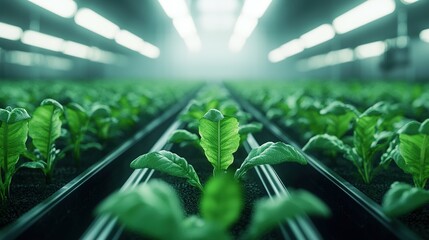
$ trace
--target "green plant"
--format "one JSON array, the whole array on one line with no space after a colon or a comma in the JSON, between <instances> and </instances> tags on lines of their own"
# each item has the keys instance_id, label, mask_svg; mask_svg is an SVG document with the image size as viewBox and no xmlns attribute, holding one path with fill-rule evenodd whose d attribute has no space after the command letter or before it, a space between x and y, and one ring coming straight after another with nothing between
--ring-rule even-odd
<instances>
[{"instance_id":1,"label":"green plant","mask_svg":"<svg viewBox=\"0 0 429 240\"><path fill-rule=\"evenodd\" d=\"M52 99L46 99L41 102L39 107L35 110L31 119L29 122L29 136L31 137L33 146L36 148L34 152L27 152L25 156L33 161L25 163L21 166L29 168L41 169L45 175L47 183L51 181L54 167L57 160L62 157L60 150L56 148L55 143L57 139L61 136L61 128L62 122L61 117L63 114L63 106L58 102Z\"/></svg>"},{"instance_id":2,"label":"green plant","mask_svg":"<svg viewBox=\"0 0 429 240\"><path fill-rule=\"evenodd\" d=\"M337 137L327 134L318 135L311 138L303 148L304 152L313 149L322 149L326 151L330 151L342 153L345 158L353 163L357 169L360 175L365 183L370 183L375 173L380 169L390 163L387 158L377 164L375 162L376 154L384 150L387 145L388 141L391 137L393 133L377 132L377 124L383 111L382 112L383 103L378 103L368 109L357 117L354 130L353 147L345 143Z\"/></svg>"},{"instance_id":3,"label":"green plant","mask_svg":"<svg viewBox=\"0 0 429 240\"><path fill-rule=\"evenodd\" d=\"M205 155L214 168L213 174L216 175L226 172L234 160L233 153L239 148L239 132L238 134L239 125L237 119L230 117L226 117L219 111L215 109L210 109L200 121L199 130L201 146L204 151ZM175 176L186 178L191 185L202 189L198 176L192 166L183 158L175 154L168 151L161 151L144 154L140 156L131 162L130 166L135 169L144 168L150 168ZM235 177L238 179L244 176L247 171L253 167L264 164L278 164L284 162L295 162L301 164L307 164L306 157L293 147L280 142L274 143L268 142L252 150L243 162L240 168L235 171Z\"/></svg>"},{"instance_id":4,"label":"green plant","mask_svg":"<svg viewBox=\"0 0 429 240\"><path fill-rule=\"evenodd\" d=\"M17 164L21 154L26 151L26 143L28 132L28 122L30 117L24 108L14 108L8 107L5 109L0 109L0 202L4 203L7 199L9 195L9 190L12 178L16 171L16 164Z\"/></svg>"},{"instance_id":5,"label":"green plant","mask_svg":"<svg viewBox=\"0 0 429 240\"><path fill-rule=\"evenodd\" d=\"M209 180L205 187L200 204L200 210L201 216L187 216L174 189L162 181L154 180L130 190L115 193L100 203L96 210L96 214L109 214L118 218L119 222L127 229L137 233L142 236L163 240L168 239L186 240L197 239L232 239L227 229L238 220L243 204L240 184L234 179L228 175L220 175ZM258 239L283 220L307 214L326 217L330 215L330 210L322 201L310 193L303 191L297 191L288 196L284 195L269 199L261 199L256 203L251 222L241 239Z\"/></svg>"},{"instance_id":6,"label":"green plant","mask_svg":"<svg viewBox=\"0 0 429 240\"><path fill-rule=\"evenodd\" d=\"M327 106L321 110L320 109L320 114L326 118L326 133L341 139L349 129L353 120L354 120L359 116L359 112L352 105L346 104L339 101L333 101Z\"/></svg>"},{"instance_id":7,"label":"green plant","mask_svg":"<svg viewBox=\"0 0 429 240\"><path fill-rule=\"evenodd\" d=\"M429 204L429 191L418 187L414 187L407 184L399 182L395 182L384 196L382 204L383 210L388 216L392 217L396 217L408 214L414 210L427 204Z\"/></svg>"}]
</instances>

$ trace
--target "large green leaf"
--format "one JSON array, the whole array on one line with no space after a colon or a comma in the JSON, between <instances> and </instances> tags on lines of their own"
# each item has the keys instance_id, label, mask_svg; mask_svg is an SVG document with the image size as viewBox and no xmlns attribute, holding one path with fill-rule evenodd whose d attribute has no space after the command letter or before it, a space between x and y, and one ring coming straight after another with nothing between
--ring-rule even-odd
<instances>
[{"instance_id":1,"label":"large green leaf","mask_svg":"<svg viewBox=\"0 0 429 240\"><path fill-rule=\"evenodd\" d=\"M200 211L203 218L209 222L212 222L225 229L232 225L240 216L241 211L243 207L242 192L240 183L230 175L218 175L210 179L205 186L203 195L200 204Z\"/></svg>"},{"instance_id":2,"label":"large green leaf","mask_svg":"<svg viewBox=\"0 0 429 240\"><path fill-rule=\"evenodd\" d=\"M396 217L408 214L414 210L427 204L429 204L429 191L420 188L414 187L404 183L399 182L395 182L384 196L382 206L384 211L388 216L392 217Z\"/></svg>"},{"instance_id":3,"label":"large green leaf","mask_svg":"<svg viewBox=\"0 0 429 240\"><path fill-rule=\"evenodd\" d=\"M274 142L267 142L259 147L252 150L243 162L239 169L235 172L235 176L237 179L242 177L249 169L259 165L268 164L277 164L285 162L295 162L301 164L306 164L307 160L305 156L299 151L295 148L282 142L272 143Z\"/></svg>"},{"instance_id":4,"label":"large green leaf","mask_svg":"<svg viewBox=\"0 0 429 240\"><path fill-rule=\"evenodd\" d=\"M13 173L14 174L17 163L21 154L26 151L26 143L28 131L28 121L30 117L25 109L19 108L12 109L8 108L6 109L0 109L0 161L1 171L3 175L3 179L0 178L2 194L1 192L2 198L6 196Z\"/></svg>"},{"instance_id":5,"label":"large green leaf","mask_svg":"<svg viewBox=\"0 0 429 240\"><path fill-rule=\"evenodd\" d=\"M371 148L372 144L375 139L376 127L377 122L379 118L378 116L373 116L365 115L360 117L356 120L356 124L354 132L354 146L358 155L365 159L369 159L372 157L372 153Z\"/></svg>"},{"instance_id":6,"label":"large green leaf","mask_svg":"<svg viewBox=\"0 0 429 240\"><path fill-rule=\"evenodd\" d=\"M259 200L254 207L254 211L250 225L247 230L245 239L259 239L264 234L272 229L280 222L284 220L306 215L321 216L326 217L330 216L330 211L327 205L322 201L311 193L304 191L291 192L290 196L283 196L267 199Z\"/></svg>"},{"instance_id":7,"label":"large green leaf","mask_svg":"<svg viewBox=\"0 0 429 240\"><path fill-rule=\"evenodd\" d=\"M47 159L52 149L55 142L61 135L61 128L62 122L61 117L63 113L63 108L61 104L56 101L52 99L45 99L38 108L34 111L33 116L29 123L29 134L32 139L33 144L40 152L43 157Z\"/></svg>"},{"instance_id":8,"label":"large green leaf","mask_svg":"<svg viewBox=\"0 0 429 240\"><path fill-rule=\"evenodd\" d=\"M173 143L192 142L197 142L199 139L198 135L197 135L186 130L184 130L180 129L173 132L173 133L169 139L169 142Z\"/></svg>"},{"instance_id":9,"label":"large green leaf","mask_svg":"<svg viewBox=\"0 0 429 240\"><path fill-rule=\"evenodd\" d=\"M143 184L134 189L116 193L110 196L99 205L96 210L97 214L110 214L118 218L119 222L123 224L124 227L141 235L147 237L164 240L175 239L181 239L182 231L181 225L185 214L181 202L173 188L161 181L153 180L146 184Z\"/></svg>"},{"instance_id":10,"label":"large green leaf","mask_svg":"<svg viewBox=\"0 0 429 240\"><path fill-rule=\"evenodd\" d=\"M328 134L324 134L320 135L317 135L311 138L306 144L303 148L303 151L307 151L314 150L318 149L326 151L332 151L345 154L351 151L350 147L343 143L343 141L336 137Z\"/></svg>"},{"instance_id":11,"label":"large green leaf","mask_svg":"<svg viewBox=\"0 0 429 240\"><path fill-rule=\"evenodd\" d=\"M170 175L179 177L186 178L191 185L203 189L197 174L192 166L183 158L175 154L168 151L163 150L161 151L148 153L140 156L131 162L130 167L135 169L148 168L154 169L158 171L166 173Z\"/></svg>"},{"instance_id":12,"label":"large green leaf","mask_svg":"<svg viewBox=\"0 0 429 240\"><path fill-rule=\"evenodd\" d=\"M75 103L70 103L72 104L68 104L65 108L65 114L69 128L69 129L74 136L78 135L86 129L89 119L89 117L87 113L84 108L79 105Z\"/></svg>"},{"instance_id":13,"label":"large green leaf","mask_svg":"<svg viewBox=\"0 0 429 240\"><path fill-rule=\"evenodd\" d=\"M239 124L236 118L230 117L224 117L221 112L215 109L210 109L200 121L199 132L201 139L200 143L204 151L207 158L214 168L214 172L223 171L227 169L232 164L234 159L233 154L238 150L240 138L238 132Z\"/></svg>"}]
</instances>

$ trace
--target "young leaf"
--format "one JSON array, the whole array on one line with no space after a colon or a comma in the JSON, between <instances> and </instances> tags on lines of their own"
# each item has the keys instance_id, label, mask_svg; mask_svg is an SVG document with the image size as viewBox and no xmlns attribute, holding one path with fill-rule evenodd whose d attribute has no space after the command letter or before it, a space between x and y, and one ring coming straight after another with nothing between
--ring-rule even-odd
<instances>
[{"instance_id":1,"label":"young leaf","mask_svg":"<svg viewBox=\"0 0 429 240\"><path fill-rule=\"evenodd\" d=\"M197 187L202 190L203 188L201 184L197 174L192 166L183 158L174 153L167 151L163 150L161 151L148 153L140 156L131 162L130 167L134 169L149 168L166 173L170 175L179 177L186 178L191 185Z\"/></svg>"},{"instance_id":2,"label":"young leaf","mask_svg":"<svg viewBox=\"0 0 429 240\"><path fill-rule=\"evenodd\" d=\"M197 239L212 240L227 240L232 239L226 231L220 227L213 223L204 221L204 220L198 217L193 215L185 219L183 223L182 240L193 240ZM179 240L179 237L174 238Z\"/></svg>"},{"instance_id":3,"label":"young leaf","mask_svg":"<svg viewBox=\"0 0 429 240\"><path fill-rule=\"evenodd\" d=\"M429 191L420 188L414 187L404 183L396 182L391 185L391 187L388 191L383 198L383 202L382 204L383 210L388 216L392 217L396 217L400 216L405 215L420 207L424 205L429 204Z\"/></svg>"},{"instance_id":4,"label":"young leaf","mask_svg":"<svg viewBox=\"0 0 429 240\"><path fill-rule=\"evenodd\" d=\"M301 164L307 164L307 159L303 154L293 147L280 142L275 143L267 142L259 147L252 150L243 162L239 169L235 173L235 178L240 179L249 169L259 165L268 164L277 164L285 162L295 162Z\"/></svg>"},{"instance_id":5,"label":"young leaf","mask_svg":"<svg viewBox=\"0 0 429 240\"><path fill-rule=\"evenodd\" d=\"M350 152L351 152L351 148L347 145L343 143L343 141L334 136L326 134L322 134L324 135L317 135L311 138L303 148L303 151L313 150L314 149L320 149L328 151L332 151L341 153L346 154Z\"/></svg>"},{"instance_id":6,"label":"young leaf","mask_svg":"<svg viewBox=\"0 0 429 240\"><path fill-rule=\"evenodd\" d=\"M242 192L239 182L229 175L219 175L211 178L205 186L203 195L200 204L200 211L203 218L209 222L212 222L224 229L226 229L234 223L240 216L241 211L243 207Z\"/></svg>"},{"instance_id":7,"label":"young leaf","mask_svg":"<svg viewBox=\"0 0 429 240\"><path fill-rule=\"evenodd\" d=\"M424 188L429 177L429 131L425 128L428 128L429 124L429 119L424 122L425 123L420 124L416 122L411 122L405 126L399 131L399 135L400 145L399 144L400 153L403 159L398 159L397 164L403 171L412 175L416 187Z\"/></svg>"},{"instance_id":8,"label":"young leaf","mask_svg":"<svg viewBox=\"0 0 429 240\"><path fill-rule=\"evenodd\" d=\"M126 228L143 236L162 240L175 239L182 234L181 224L184 219L184 211L179 198L173 188L161 181L153 180L146 184L143 184L134 189L113 194L106 199L97 207L96 212L98 215L105 214L110 214L118 218L119 222Z\"/></svg>"},{"instance_id":9,"label":"young leaf","mask_svg":"<svg viewBox=\"0 0 429 240\"><path fill-rule=\"evenodd\" d=\"M195 142L199 140L199 138L197 135L190 132L186 130L178 130L174 131L169 140L169 142L174 143L191 142Z\"/></svg>"},{"instance_id":10,"label":"young leaf","mask_svg":"<svg viewBox=\"0 0 429 240\"><path fill-rule=\"evenodd\" d=\"M66 106L65 110L65 114L71 135L71 139L73 146L73 157L79 167L80 161L81 144L84 139L84 136L87 130L89 122L89 116L85 109L79 105L75 103L71 103Z\"/></svg>"},{"instance_id":11,"label":"young leaf","mask_svg":"<svg viewBox=\"0 0 429 240\"><path fill-rule=\"evenodd\" d=\"M200 143L204 151L207 158L214 168L214 173L224 171L232 164L234 159L233 154L238 150L240 138L238 132L238 122L236 118L230 117L224 117L221 112L215 109L210 109L200 121L199 132L201 139Z\"/></svg>"},{"instance_id":12,"label":"young leaf","mask_svg":"<svg viewBox=\"0 0 429 240\"><path fill-rule=\"evenodd\" d=\"M261 131L261 130L263 126L261 123L258 123L254 122L256 123L252 123L241 125L240 124L239 128L238 132L240 136L240 143L244 142L247 138L248 134L249 134Z\"/></svg>"},{"instance_id":13,"label":"young leaf","mask_svg":"<svg viewBox=\"0 0 429 240\"><path fill-rule=\"evenodd\" d=\"M13 174L15 173L16 165L19 159L20 155L26 151L26 143L28 131L28 121L30 117L24 108L8 108L6 109L0 109L0 167L1 171L0 186L0 202L2 202L8 197L8 193Z\"/></svg>"},{"instance_id":14,"label":"young leaf","mask_svg":"<svg viewBox=\"0 0 429 240\"><path fill-rule=\"evenodd\" d=\"M246 232L246 239L259 239L264 234L270 230L283 220L307 215L320 216L326 217L330 216L330 211L327 205L311 193L304 191L295 191L290 194L290 196L282 196L271 199L266 199L260 200L256 203L250 225Z\"/></svg>"}]
</instances>

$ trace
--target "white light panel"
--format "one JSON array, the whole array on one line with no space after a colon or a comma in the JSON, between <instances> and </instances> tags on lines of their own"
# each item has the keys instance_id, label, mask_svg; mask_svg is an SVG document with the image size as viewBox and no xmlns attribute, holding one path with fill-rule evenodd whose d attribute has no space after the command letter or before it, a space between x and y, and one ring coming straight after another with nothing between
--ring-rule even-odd
<instances>
[{"instance_id":1,"label":"white light panel","mask_svg":"<svg viewBox=\"0 0 429 240\"><path fill-rule=\"evenodd\" d=\"M306 48L310 48L318 45L330 40L335 37L335 31L331 25L329 24L324 24L302 35L300 38Z\"/></svg>"},{"instance_id":2,"label":"white light panel","mask_svg":"<svg viewBox=\"0 0 429 240\"><path fill-rule=\"evenodd\" d=\"M41 7L55 14L65 18L69 18L73 17L77 10L77 5L74 1L70 0L28 0L28 1Z\"/></svg>"},{"instance_id":3,"label":"white light panel","mask_svg":"<svg viewBox=\"0 0 429 240\"><path fill-rule=\"evenodd\" d=\"M2 38L10 40L15 40L13 41L19 40L22 34L22 29L16 26L0 22L0 38Z\"/></svg>"},{"instance_id":4,"label":"white light panel","mask_svg":"<svg viewBox=\"0 0 429 240\"><path fill-rule=\"evenodd\" d=\"M385 42L381 41L377 41L377 42L368 43L368 44L361 45L355 48L356 57L359 59L364 59L379 56L383 54L386 50L386 46Z\"/></svg>"},{"instance_id":5,"label":"white light panel","mask_svg":"<svg viewBox=\"0 0 429 240\"><path fill-rule=\"evenodd\" d=\"M41 48L47 49L53 51L59 52L62 51L63 47L64 40L60 38L37 32L29 30L23 33L21 40L24 44L30 45Z\"/></svg>"},{"instance_id":6,"label":"white light panel","mask_svg":"<svg viewBox=\"0 0 429 240\"><path fill-rule=\"evenodd\" d=\"M115 24L90 9L86 8L81 8L76 14L74 19L77 24L99 35L109 39L113 39L118 31L119 31L119 27Z\"/></svg>"}]
</instances>

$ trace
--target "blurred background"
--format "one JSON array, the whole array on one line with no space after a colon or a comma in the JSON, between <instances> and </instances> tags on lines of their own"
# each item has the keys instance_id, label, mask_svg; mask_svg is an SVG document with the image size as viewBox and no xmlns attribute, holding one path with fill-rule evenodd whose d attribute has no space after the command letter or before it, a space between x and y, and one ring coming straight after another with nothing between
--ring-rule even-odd
<instances>
[{"instance_id":1,"label":"blurred background","mask_svg":"<svg viewBox=\"0 0 429 240\"><path fill-rule=\"evenodd\" d=\"M429 79L428 61L429 57L429 1L424 0L209 0L9 0L0 0L0 79L83 79L116 78L180 79L221 80L348 79L395 79L411 81L424 81Z\"/></svg>"}]
</instances>

